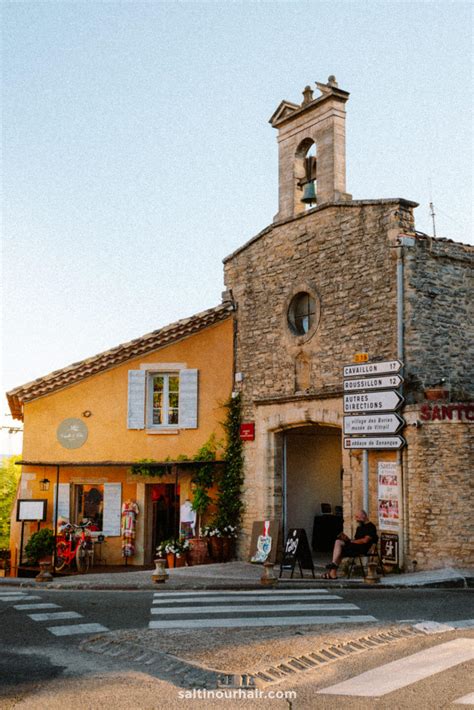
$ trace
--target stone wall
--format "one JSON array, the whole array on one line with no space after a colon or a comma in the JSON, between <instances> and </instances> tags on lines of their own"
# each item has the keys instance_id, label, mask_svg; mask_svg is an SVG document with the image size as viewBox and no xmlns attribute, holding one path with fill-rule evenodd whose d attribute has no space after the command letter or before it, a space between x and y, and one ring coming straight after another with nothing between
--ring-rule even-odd
<instances>
[{"instance_id":1,"label":"stone wall","mask_svg":"<svg viewBox=\"0 0 474 710\"><path fill-rule=\"evenodd\" d=\"M248 244L225 260L225 282L237 304L236 370L244 375L242 386L246 418L253 414L253 400L269 397L294 395L295 391L295 369L302 354L309 362L309 385L305 390L306 394L326 396L342 389L342 365L352 362L354 352L367 351L371 357L392 358L396 356L396 253L391 247L399 233L413 228L412 203L396 200L342 203L314 209L304 215L265 230ZM290 332L286 319L290 297L307 286L312 287L320 299L320 323L310 340L296 337Z\"/></svg>"},{"instance_id":2,"label":"stone wall","mask_svg":"<svg viewBox=\"0 0 474 710\"><path fill-rule=\"evenodd\" d=\"M426 387L437 383L444 377L453 400L474 398L474 369L472 365L474 358L474 247L467 245L417 235L414 248L405 249L406 278L405 283L406 292L405 347L405 376L413 377L420 393Z\"/></svg>"},{"instance_id":3,"label":"stone wall","mask_svg":"<svg viewBox=\"0 0 474 710\"><path fill-rule=\"evenodd\" d=\"M472 512L474 453L473 423L468 421L442 421L422 421L419 427L407 427L404 432L408 443L404 456L404 467L407 520L406 528L407 562L410 567L411 560L417 560L419 570L445 566L474 567L474 516ZM407 416L414 421L420 421L420 412L416 405L408 408Z\"/></svg>"}]
</instances>

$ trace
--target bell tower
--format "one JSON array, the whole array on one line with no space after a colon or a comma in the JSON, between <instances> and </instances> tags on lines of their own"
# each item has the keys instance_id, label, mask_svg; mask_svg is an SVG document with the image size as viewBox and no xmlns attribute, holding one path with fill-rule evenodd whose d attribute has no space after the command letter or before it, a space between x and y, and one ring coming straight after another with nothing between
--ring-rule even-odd
<instances>
[{"instance_id":1,"label":"bell tower","mask_svg":"<svg viewBox=\"0 0 474 710\"><path fill-rule=\"evenodd\" d=\"M303 92L303 100L300 105L286 101L282 101L270 119L271 125L278 130L279 160L279 211L273 220L277 222L293 217L303 212L308 208L331 202L351 200L352 196L345 192L345 104L349 97L349 93L338 88L336 78L331 75L326 85L316 81L316 87L322 93L314 99L311 86L306 86Z\"/></svg>"}]
</instances>

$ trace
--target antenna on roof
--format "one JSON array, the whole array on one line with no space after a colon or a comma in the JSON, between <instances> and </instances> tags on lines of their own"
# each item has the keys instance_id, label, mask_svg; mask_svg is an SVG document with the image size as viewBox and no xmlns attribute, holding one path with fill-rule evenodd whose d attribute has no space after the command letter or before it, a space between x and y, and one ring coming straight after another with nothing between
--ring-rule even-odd
<instances>
[{"instance_id":1,"label":"antenna on roof","mask_svg":"<svg viewBox=\"0 0 474 710\"><path fill-rule=\"evenodd\" d=\"M429 205L430 209L430 215L432 219L433 227L433 237L436 238L436 230L435 217L434 206L432 196L432 186L431 177L429 181L430 185L430 201Z\"/></svg>"}]
</instances>

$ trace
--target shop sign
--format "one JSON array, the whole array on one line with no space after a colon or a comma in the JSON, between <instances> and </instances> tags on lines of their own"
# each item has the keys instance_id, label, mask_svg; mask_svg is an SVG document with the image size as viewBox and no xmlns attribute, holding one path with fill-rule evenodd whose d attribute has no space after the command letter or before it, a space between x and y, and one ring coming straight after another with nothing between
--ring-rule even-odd
<instances>
[{"instance_id":1,"label":"shop sign","mask_svg":"<svg viewBox=\"0 0 474 710\"><path fill-rule=\"evenodd\" d=\"M255 440L255 422L249 422L247 423L242 423L240 426L240 439L243 441L251 441Z\"/></svg>"},{"instance_id":2,"label":"shop sign","mask_svg":"<svg viewBox=\"0 0 474 710\"><path fill-rule=\"evenodd\" d=\"M402 369L403 363L398 360L391 360L393 361L374 362L362 364L353 364L345 366L344 365L343 372L344 377L351 377L371 375L390 374L396 374Z\"/></svg>"},{"instance_id":3,"label":"shop sign","mask_svg":"<svg viewBox=\"0 0 474 710\"><path fill-rule=\"evenodd\" d=\"M389 413L385 414L360 415L350 416L344 416L343 420L344 432L345 435L352 435L356 434L363 435L386 434L395 434L404 426L405 421L402 417L395 413Z\"/></svg>"},{"instance_id":4,"label":"shop sign","mask_svg":"<svg viewBox=\"0 0 474 710\"><path fill-rule=\"evenodd\" d=\"M355 394L348 394L344 395L344 413L357 412L384 411L394 411L400 407L405 399L396 391L388 390L384 390L379 392L371 392Z\"/></svg>"},{"instance_id":5,"label":"shop sign","mask_svg":"<svg viewBox=\"0 0 474 710\"><path fill-rule=\"evenodd\" d=\"M420 419L423 421L474 421L474 403L470 403L468 404L458 404L434 405L422 404L420 411Z\"/></svg>"},{"instance_id":6,"label":"shop sign","mask_svg":"<svg viewBox=\"0 0 474 710\"><path fill-rule=\"evenodd\" d=\"M382 562L393 565L399 565L399 538L397 534L389 533L381 533L380 540Z\"/></svg>"},{"instance_id":7,"label":"shop sign","mask_svg":"<svg viewBox=\"0 0 474 710\"><path fill-rule=\"evenodd\" d=\"M21 522L34 521L46 521L47 499L18 499L17 504L17 511L16 520Z\"/></svg>"},{"instance_id":8,"label":"shop sign","mask_svg":"<svg viewBox=\"0 0 474 710\"><path fill-rule=\"evenodd\" d=\"M406 444L405 440L402 436L398 435L397 436L375 437L360 437L344 438L344 449L360 449L375 450L380 449L397 450L403 448Z\"/></svg>"},{"instance_id":9,"label":"shop sign","mask_svg":"<svg viewBox=\"0 0 474 710\"><path fill-rule=\"evenodd\" d=\"M81 419L73 418L69 418L62 421L57 428L57 440L65 449L74 449L79 448L87 441L88 435L88 429L85 423Z\"/></svg>"}]
</instances>

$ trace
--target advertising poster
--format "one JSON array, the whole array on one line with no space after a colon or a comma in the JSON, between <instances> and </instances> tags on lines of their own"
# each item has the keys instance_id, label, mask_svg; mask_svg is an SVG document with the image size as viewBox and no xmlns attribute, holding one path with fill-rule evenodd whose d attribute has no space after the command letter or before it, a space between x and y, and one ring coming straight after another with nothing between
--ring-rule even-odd
<instances>
[{"instance_id":1,"label":"advertising poster","mask_svg":"<svg viewBox=\"0 0 474 710\"><path fill-rule=\"evenodd\" d=\"M384 530L397 532L399 528L400 518L401 492L399 468L396 462L379 462L378 467L378 522L380 530Z\"/></svg>"}]
</instances>

